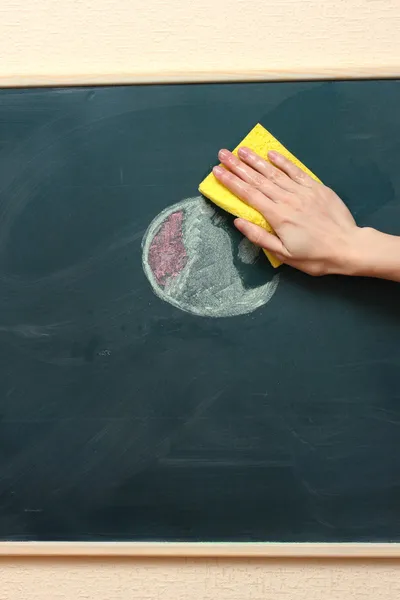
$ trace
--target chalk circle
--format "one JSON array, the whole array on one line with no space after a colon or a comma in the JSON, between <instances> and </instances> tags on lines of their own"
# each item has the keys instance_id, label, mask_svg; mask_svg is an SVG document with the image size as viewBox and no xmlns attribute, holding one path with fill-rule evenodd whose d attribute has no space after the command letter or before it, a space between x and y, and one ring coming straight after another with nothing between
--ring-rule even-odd
<instances>
[{"instance_id":1,"label":"chalk circle","mask_svg":"<svg viewBox=\"0 0 400 600\"><path fill-rule=\"evenodd\" d=\"M142 262L144 271L155 293L158 297L183 311L199 316L210 317L229 317L247 314L268 303L277 289L280 275L275 274L268 280L269 271L267 264L262 278L255 286L247 286L238 268L239 262L247 269L254 268L254 264L258 259L259 251L245 239L235 245L227 217L219 212L200 196L186 199L168 207L155 217L145 234L142 244ZM264 256L260 256L260 260L264 260Z\"/></svg>"}]
</instances>

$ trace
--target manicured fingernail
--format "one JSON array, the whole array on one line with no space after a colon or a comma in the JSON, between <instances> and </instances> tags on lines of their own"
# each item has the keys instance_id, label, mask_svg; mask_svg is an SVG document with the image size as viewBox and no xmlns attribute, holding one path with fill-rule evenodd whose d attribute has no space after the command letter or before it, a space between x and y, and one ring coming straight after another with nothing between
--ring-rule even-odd
<instances>
[{"instance_id":1,"label":"manicured fingernail","mask_svg":"<svg viewBox=\"0 0 400 600\"><path fill-rule=\"evenodd\" d=\"M221 149L218 154L218 156L220 160L225 160L223 159L228 158L229 154L228 150L224 149Z\"/></svg>"},{"instance_id":2,"label":"manicured fingernail","mask_svg":"<svg viewBox=\"0 0 400 600\"><path fill-rule=\"evenodd\" d=\"M219 166L215 166L213 169L213 171L214 175L219 176L224 172L224 170L223 168Z\"/></svg>"},{"instance_id":3,"label":"manicured fingernail","mask_svg":"<svg viewBox=\"0 0 400 600\"><path fill-rule=\"evenodd\" d=\"M243 157L244 158L248 157L250 153L249 149L245 147L241 147L238 151L239 156Z\"/></svg>"}]
</instances>

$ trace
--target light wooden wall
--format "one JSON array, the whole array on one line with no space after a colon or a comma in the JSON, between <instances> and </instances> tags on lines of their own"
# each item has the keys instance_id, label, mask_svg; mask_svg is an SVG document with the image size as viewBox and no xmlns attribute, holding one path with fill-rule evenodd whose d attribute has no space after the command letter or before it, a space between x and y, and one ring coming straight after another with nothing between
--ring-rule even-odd
<instances>
[{"instance_id":1,"label":"light wooden wall","mask_svg":"<svg viewBox=\"0 0 400 600\"><path fill-rule=\"evenodd\" d=\"M400 596L399 563L384 561L366 562L360 561L298 560L272 561L175 560L141 560L137 561L125 560L103 562L98 560L36 560L0 562L0 599L7 600L210 600L397 600Z\"/></svg>"},{"instance_id":2,"label":"light wooden wall","mask_svg":"<svg viewBox=\"0 0 400 600\"><path fill-rule=\"evenodd\" d=\"M199 2L174 0L58 0L0 0L0 82L53 80L71 77L81 80L119 79L131 76L176 73L197 74L205 72L291 74L303 75L311 72L323 75L334 71L358 73L394 73L400 65L400 17L399 0L206 0Z\"/></svg>"}]
</instances>

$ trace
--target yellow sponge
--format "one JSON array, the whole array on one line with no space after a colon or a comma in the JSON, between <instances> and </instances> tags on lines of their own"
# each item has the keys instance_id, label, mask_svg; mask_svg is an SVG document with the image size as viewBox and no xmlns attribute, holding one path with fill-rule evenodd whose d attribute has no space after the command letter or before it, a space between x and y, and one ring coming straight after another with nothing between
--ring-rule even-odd
<instances>
[{"instance_id":1,"label":"yellow sponge","mask_svg":"<svg viewBox=\"0 0 400 600\"><path fill-rule=\"evenodd\" d=\"M274 233L272 228L263 216L256 210L238 198L218 181L211 172L203 181L199 187L199 192L223 209L233 215L247 220L268 230L269 232ZM236 156L238 149L244 146L249 148L266 160L269 151L274 150L285 156L317 181L321 181L315 175L294 156L270 133L261 125L261 124L257 124L233 151ZM273 267L277 267L282 263L268 251L264 251Z\"/></svg>"}]
</instances>

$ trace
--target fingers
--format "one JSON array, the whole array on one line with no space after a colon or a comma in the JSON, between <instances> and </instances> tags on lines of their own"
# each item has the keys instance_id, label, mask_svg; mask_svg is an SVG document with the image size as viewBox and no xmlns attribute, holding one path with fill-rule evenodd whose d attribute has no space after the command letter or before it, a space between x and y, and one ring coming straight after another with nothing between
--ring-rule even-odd
<instances>
[{"instance_id":1,"label":"fingers","mask_svg":"<svg viewBox=\"0 0 400 600\"><path fill-rule=\"evenodd\" d=\"M233 173L250 185L258 189L274 202L284 201L283 194L285 194L285 189L275 184L275 180L279 185L279 180L283 179L287 181L290 186L294 187L293 183L287 176L271 165L267 165L260 157L253 153L249 157L248 164L227 150L223 149L219 152L218 156L222 164ZM275 176L274 173L270 173L271 179L267 179L268 170L279 172L279 176ZM259 163L264 163L266 168L259 164L259 171L254 168Z\"/></svg>"},{"instance_id":2,"label":"fingers","mask_svg":"<svg viewBox=\"0 0 400 600\"><path fill-rule=\"evenodd\" d=\"M213 168L213 173L218 180L219 181L236 196L254 208L266 217L266 218L274 228L278 218L277 205L268 197L262 192L254 187L223 167L218 166Z\"/></svg>"},{"instance_id":3,"label":"fingers","mask_svg":"<svg viewBox=\"0 0 400 600\"><path fill-rule=\"evenodd\" d=\"M268 155L269 160L274 164L294 182L298 184L306 187L310 187L315 184L315 180L292 162L282 155L274 151L270 151Z\"/></svg>"},{"instance_id":4,"label":"fingers","mask_svg":"<svg viewBox=\"0 0 400 600\"><path fill-rule=\"evenodd\" d=\"M279 188L290 192L294 191L295 186L290 176L262 158L257 154L248 148L243 147L238 150L238 154L241 159L255 171L263 176L268 181L274 184Z\"/></svg>"},{"instance_id":5,"label":"fingers","mask_svg":"<svg viewBox=\"0 0 400 600\"><path fill-rule=\"evenodd\" d=\"M236 219L234 222L236 228L254 244L263 248L278 256L279 259L283 261L288 254L286 249L280 239L276 236L268 232L264 229L243 219Z\"/></svg>"}]
</instances>

